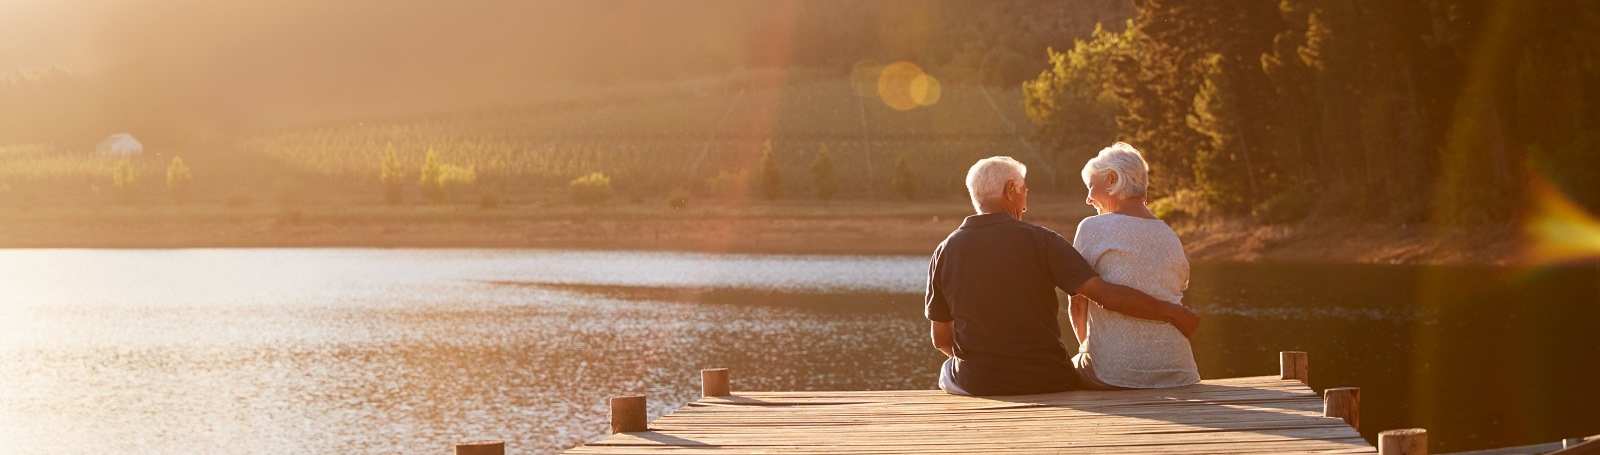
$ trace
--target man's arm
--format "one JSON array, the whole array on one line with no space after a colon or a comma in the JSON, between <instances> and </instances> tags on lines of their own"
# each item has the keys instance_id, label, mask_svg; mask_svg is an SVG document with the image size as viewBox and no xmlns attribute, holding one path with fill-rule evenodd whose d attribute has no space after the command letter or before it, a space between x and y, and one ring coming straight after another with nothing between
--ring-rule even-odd
<instances>
[{"instance_id":1,"label":"man's arm","mask_svg":"<svg viewBox=\"0 0 1600 455\"><path fill-rule=\"evenodd\" d=\"M931 322L931 336L934 347L942 352L948 357L954 357L953 349L954 345L954 335L953 322L950 321L942 322Z\"/></svg>"},{"instance_id":2,"label":"man's arm","mask_svg":"<svg viewBox=\"0 0 1600 455\"><path fill-rule=\"evenodd\" d=\"M1163 301L1132 288L1107 282L1097 277L1086 280L1075 292L1091 299L1106 309L1134 317L1171 323L1186 337L1192 338L1199 324L1199 317L1181 305Z\"/></svg>"}]
</instances>

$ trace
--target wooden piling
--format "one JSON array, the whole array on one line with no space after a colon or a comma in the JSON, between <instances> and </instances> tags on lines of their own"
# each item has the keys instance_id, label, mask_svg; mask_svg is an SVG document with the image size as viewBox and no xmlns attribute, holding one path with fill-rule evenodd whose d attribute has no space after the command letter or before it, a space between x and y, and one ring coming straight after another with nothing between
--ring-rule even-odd
<instances>
[{"instance_id":1,"label":"wooden piling","mask_svg":"<svg viewBox=\"0 0 1600 455\"><path fill-rule=\"evenodd\" d=\"M1303 383L1309 385L1308 358L1308 354L1303 351L1282 351L1280 354L1280 370L1281 378L1287 380L1298 380Z\"/></svg>"},{"instance_id":2,"label":"wooden piling","mask_svg":"<svg viewBox=\"0 0 1600 455\"><path fill-rule=\"evenodd\" d=\"M1324 417L1342 417L1352 428L1359 429L1360 388L1355 387L1327 388L1324 393Z\"/></svg>"},{"instance_id":3,"label":"wooden piling","mask_svg":"<svg viewBox=\"0 0 1600 455\"><path fill-rule=\"evenodd\" d=\"M645 396L625 396L610 399L611 428L613 434L622 433L648 431L648 425Z\"/></svg>"},{"instance_id":4,"label":"wooden piling","mask_svg":"<svg viewBox=\"0 0 1600 455\"><path fill-rule=\"evenodd\" d=\"M704 397L714 397L727 396L731 395L730 378L729 368L717 368L715 369L702 369L702 388Z\"/></svg>"},{"instance_id":5,"label":"wooden piling","mask_svg":"<svg viewBox=\"0 0 1600 455\"><path fill-rule=\"evenodd\" d=\"M481 441L471 441L456 444L454 448L455 455L504 455L504 441L494 440L485 440Z\"/></svg>"},{"instance_id":6,"label":"wooden piling","mask_svg":"<svg viewBox=\"0 0 1600 455\"><path fill-rule=\"evenodd\" d=\"M1427 455L1427 437L1426 430L1417 428L1409 429L1388 430L1379 433L1378 440L1379 455Z\"/></svg>"}]
</instances>

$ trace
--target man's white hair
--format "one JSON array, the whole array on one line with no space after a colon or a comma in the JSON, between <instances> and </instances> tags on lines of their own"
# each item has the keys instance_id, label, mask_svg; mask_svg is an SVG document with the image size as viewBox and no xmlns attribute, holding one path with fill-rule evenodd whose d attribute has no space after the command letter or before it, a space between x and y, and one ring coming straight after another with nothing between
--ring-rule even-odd
<instances>
[{"instance_id":1,"label":"man's white hair","mask_svg":"<svg viewBox=\"0 0 1600 455\"><path fill-rule=\"evenodd\" d=\"M1020 183L1025 179L1027 169L1025 165L1008 156L994 156L977 161L970 169L966 177L966 185L975 209L981 212L985 203L992 202L1001 198L1007 183L1014 180Z\"/></svg>"},{"instance_id":2,"label":"man's white hair","mask_svg":"<svg viewBox=\"0 0 1600 455\"><path fill-rule=\"evenodd\" d=\"M1148 164L1143 158L1140 152L1127 143L1119 142L1101 150L1096 157L1088 161L1082 171L1082 178L1087 185L1093 177L1115 172L1119 177L1109 190L1110 195L1117 198L1141 197L1147 195L1148 183Z\"/></svg>"}]
</instances>

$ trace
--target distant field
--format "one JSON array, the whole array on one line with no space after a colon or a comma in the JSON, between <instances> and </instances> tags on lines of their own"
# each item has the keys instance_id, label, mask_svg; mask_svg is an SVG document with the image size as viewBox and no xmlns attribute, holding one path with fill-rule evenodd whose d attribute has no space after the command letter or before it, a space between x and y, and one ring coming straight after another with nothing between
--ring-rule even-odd
<instances>
[{"instance_id":1,"label":"distant field","mask_svg":"<svg viewBox=\"0 0 1600 455\"><path fill-rule=\"evenodd\" d=\"M753 183L764 142L770 140L782 175L784 199L812 199L810 164L819 148L826 146L833 155L842 199L897 199L889 185L895 157L906 154L923 197L960 197L965 166L984 155L1009 154L1037 167L1044 155L1022 140L1034 132L1022 111L1020 90L957 84L942 86L937 104L906 111L892 109L875 97L862 97L847 75L807 71L785 71L589 91L529 104L499 106L463 111L343 121L255 133L186 151L151 147L134 163L147 200L159 200L169 157L180 154L194 173L197 200L312 203L319 201L380 202L379 163L391 145L408 171L406 197L416 204L415 182L426 151L433 148L444 163L475 167L479 182L457 199L473 204L487 197L510 203L560 203L569 180L594 171L610 176L619 197L634 200L662 199L671 190L684 189L699 199L714 198L706 182L722 173L746 172ZM2 198L42 204L106 197L115 161L88 152L41 145L0 145L0 181L11 188Z\"/></svg>"}]
</instances>

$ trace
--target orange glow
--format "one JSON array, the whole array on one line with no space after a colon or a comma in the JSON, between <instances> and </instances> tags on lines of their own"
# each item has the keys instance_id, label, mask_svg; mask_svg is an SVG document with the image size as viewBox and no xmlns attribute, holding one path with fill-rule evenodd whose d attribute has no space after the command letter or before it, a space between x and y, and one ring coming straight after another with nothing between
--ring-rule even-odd
<instances>
[{"instance_id":1,"label":"orange glow","mask_svg":"<svg viewBox=\"0 0 1600 455\"><path fill-rule=\"evenodd\" d=\"M1600 221L1573 202L1553 186L1540 180L1533 188L1534 210L1524 225L1524 232L1530 242L1526 258L1527 265L1538 266L1600 258Z\"/></svg>"},{"instance_id":2,"label":"orange glow","mask_svg":"<svg viewBox=\"0 0 1600 455\"><path fill-rule=\"evenodd\" d=\"M897 110L908 110L931 105L937 102L943 89L934 77L925 73L918 65L910 62L900 61L884 67L879 75L877 83L877 94L887 106Z\"/></svg>"}]
</instances>

